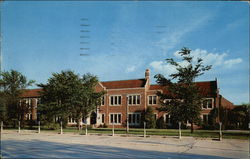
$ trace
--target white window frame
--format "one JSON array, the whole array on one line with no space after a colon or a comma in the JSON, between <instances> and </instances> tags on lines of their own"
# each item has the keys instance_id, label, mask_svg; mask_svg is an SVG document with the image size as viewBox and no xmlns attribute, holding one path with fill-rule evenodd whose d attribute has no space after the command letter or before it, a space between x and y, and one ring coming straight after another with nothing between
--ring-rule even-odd
<instances>
[{"instance_id":1,"label":"white window frame","mask_svg":"<svg viewBox=\"0 0 250 159\"><path fill-rule=\"evenodd\" d=\"M136 106L141 105L141 94L128 94L127 96L128 100L128 104L129 106L133 106L136 105ZM129 98L131 95L132 99L130 100L132 100L130 105L129 100ZM133 100L135 96L135 102L136 102L134 105ZM137 103L138 99L137 97L139 96L139 103Z\"/></svg>"},{"instance_id":2,"label":"white window frame","mask_svg":"<svg viewBox=\"0 0 250 159\"><path fill-rule=\"evenodd\" d=\"M110 123L112 126L113 123L114 122L114 126L115 125L121 125L122 123L122 114L120 113L109 113L109 125ZM116 124L114 121L116 121L114 119L116 118L114 118L116 114L117 116L117 122ZM112 122L111 121L111 115L113 115L113 122ZM119 114L121 116L120 120L121 119L119 124L118 120L119 122L119 116L118 118Z\"/></svg>"},{"instance_id":3,"label":"white window frame","mask_svg":"<svg viewBox=\"0 0 250 159\"><path fill-rule=\"evenodd\" d=\"M142 118L141 113L130 113L127 115L131 115L131 122L129 122L129 125L140 125L141 121L141 116ZM139 122L137 122L137 117L139 114ZM135 115L135 122L133 122L134 117L132 116ZM129 119L129 118L128 117L128 119Z\"/></svg>"},{"instance_id":4,"label":"white window frame","mask_svg":"<svg viewBox=\"0 0 250 159\"><path fill-rule=\"evenodd\" d=\"M101 106L104 106L105 104L105 98L106 100L105 96L102 96L101 101Z\"/></svg>"},{"instance_id":5,"label":"white window frame","mask_svg":"<svg viewBox=\"0 0 250 159\"><path fill-rule=\"evenodd\" d=\"M156 113L155 113L154 114L155 122L158 118L158 114Z\"/></svg>"},{"instance_id":6,"label":"white window frame","mask_svg":"<svg viewBox=\"0 0 250 159\"><path fill-rule=\"evenodd\" d=\"M104 124L105 122L105 114L101 114L101 123Z\"/></svg>"},{"instance_id":7,"label":"white window frame","mask_svg":"<svg viewBox=\"0 0 250 159\"><path fill-rule=\"evenodd\" d=\"M171 102L172 99L165 99L164 98L163 103Z\"/></svg>"},{"instance_id":8,"label":"white window frame","mask_svg":"<svg viewBox=\"0 0 250 159\"><path fill-rule=\"evenodd\" d=\"M37 98L33 99L35 100L35 103L34 108L37 108L38 103L38 99Z\"/></svg>"},{"instance_id":9,"label":"white window frame","mask_svg":"<svg viewBox=\"0 0 250 159\"><path fill-rule=\"evenodd\" d=\"M207 124L208 122L209 116L208 118L209 114L208 114L202 114L202 120L204 123L204 115L206 116L206 118Z\"/></svg>"},{"instance_id":10,"label":"white window frame","mask_svg":"<svg viewBox=\"0 0 250 159\"><path fill-rule=\"evenodd\" d=\"M204 109L203 105L204 104L202 100L202 108L204 110L210 110L214 108L214 99L212 98L204 98L203 100L211 100L212 104L211 102L212 106L212 108L208 108L208 102L205 104L207 104L205 108Z\"/></svg>"},{"instance_id":11,"label":"white window frame","mask_svg":"<svg viewBox=\"0 0 250 159\"><path fill-rule=\"evenodd\" d=\"M73 116L69 116L68 119L68 123L72 124L76 124L77 123L77 119L76 118L75 120ZM57 120L58 120L58 119L57 118Z\"/></svg>"},{"instance_id":12,"label":"white window frame","mask_svg":"<svg viewBox=\"0 0 250 159\"><path fill-rule=\"evenodd\" d=\"M110 95L109 98L109 105L112 106L121 106L122 104L122 95ZM111 105L111 98L113 97L113 105ZM117 104L114 104L115 103L114 100L115 102L115 97L117 97ZM119 105L119 97L121 97L121 102Z\"/></svg>"},{"instance_id":13,"label":"white window frame","mask_svg":"<svg viewBox=\"0 0 250 159\"><path fill-rule=\"evenodd\" d=\"M148 105L158 105L157 104L158 96L156 95L148 95L148 102L147 101ZM149 103L150 102L149 98L152 97L152 103L152 104ZM153 98L154 97L156 97L155 104L153 101L154 101Z\"/></svg>"},{"instance_id":14,"label":"white window frame","mask_svg":"<svg viewBox=\"0 0 250 159\"><path fill-rule=\"evenodd\" d=\"M32 102L32 98L28 98L28 103L29 109L31 106Z\"/></svg>"},{"instance_id":15,"label":"white window frame","mask_svg":"<svg viewBox=\"0 0 250 159\"><path fill-rule=\"evenodd\" d=\"M164 123L168 124L169 126L171 123L171 119L170 121L171 115L167 113L165 113L164 116ZM168 115L168 123L167 120L166 115L167 117Z\"/></svg>"},{"instance_id":16,"label":"white window frame","mask_svg":"<svg viewBox=\"0 0 250 159\"><path fill-rule=\"evenodd\" d=\"M32 120L32 113L27 113L27 120Z\"/></svg>"}]
</instances>

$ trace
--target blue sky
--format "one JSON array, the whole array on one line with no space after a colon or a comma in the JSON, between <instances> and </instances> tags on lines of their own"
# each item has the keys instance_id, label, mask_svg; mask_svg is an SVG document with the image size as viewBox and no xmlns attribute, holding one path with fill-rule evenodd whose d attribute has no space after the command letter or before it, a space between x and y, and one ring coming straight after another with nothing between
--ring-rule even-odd
<instances>
[{"instance_id":1,"label":"blue sky","mask_svg":"<svg viewBox=\"0 0 250 159\"><path fill-rule=\"evenodd\" d=\"M79 74L91 73L98 76L101 81L143 78L145 69L149 68L151 72L151 82L155 82L154 75L160 73L167 76L175 70L163 60L167 58L174 58L180 60L176 52L184 46L191 48L193 57L200 56L204 58L204 63L213 65L212 69L196 81L208 81L217 78L221 94L235 104L249 103L249 6L248 2L174 2L164 1L148 2L128 1L116 2L112 1L106 2L97 1L93 2L83 2L79 1L71 2L66 1L14 2L8 1L3 3L1 20L3 39L3 67L5 71L12 69L20 71L30 79L36 80L36 83L45 83L52 73L64 70L73 70ZM89 50L83 50L79 48L89 48ZM88 56L80 56L80 54L88 54ZM81 45L80 42L89 42ZM90 32L80 32L84 30Z\"/></svg>"}]
</instances>

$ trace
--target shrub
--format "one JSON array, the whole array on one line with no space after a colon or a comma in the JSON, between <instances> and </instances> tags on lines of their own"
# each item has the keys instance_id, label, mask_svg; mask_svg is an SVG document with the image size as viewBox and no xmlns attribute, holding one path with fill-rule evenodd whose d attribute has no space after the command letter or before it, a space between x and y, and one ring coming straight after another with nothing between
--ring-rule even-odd
<instances>
[{"instance_id":1,"label":"shrub","mask_svg":"<svg viewBox=\"0 0 250 159\"><path fill-rule=\"evenodd\" d=\"M167 125L164 121L164 118L163 117L159 117L161 118L157 119L156 124L156 128L160 129L164 129L168 126Z\"/></svg>"},{"instance_id":2,"label":"shrub","mask_svg":"<svg viewBox=\"0 0 250 159\"><path fill-rule=\"evenodd\" d=\"M46 124L45 122L44 128L51 130L55 130L60 128L60 124L59 123L51 122L47 122Z\"/></svg>"},{"instance_id":3,"label":"shrub","mask_svg":"<svg viewBox=\"0 0 250 159\"><path fill-rule=\"evenodd\" d=\"M149 106L146 111L144 115L143 116L143 120L141 120L146 122L146 128L155 128L156 124L154 112L152 107L150 106Z\"/></svg>"}]
</instances>

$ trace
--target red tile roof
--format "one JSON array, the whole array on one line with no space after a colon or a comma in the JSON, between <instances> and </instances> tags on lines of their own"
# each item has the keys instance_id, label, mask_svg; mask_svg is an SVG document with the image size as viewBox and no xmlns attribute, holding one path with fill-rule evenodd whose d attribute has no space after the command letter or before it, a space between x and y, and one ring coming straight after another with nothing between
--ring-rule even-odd
<instances>
[{"instance_id":1,"label":"red tile roof","mask_svg":"<svg viewBox=\"0 0 250 159\"><path fill-rule=\"evenodd\" d=\"M217 85L216 81L205 81L203 82L196 82L196 85L200 88L202 95L207 96L216 96ZM148 89L153 90L163 90L163 93L170 93L167 91L167 87L166 86L156 85L150 85L150 88Z\"/></svg>"},{"instance_id":2,"label":"red tile roof","mask_svg":"<svg viewBox=\"0 0 250 159\"><path fill-rule=\"evenodd\" d=\"M101 84L105 87L107 88L105 89L114 89L129 88L135 88L144 87L146 83L146 80L144 79L137 79L133 80L129 80L115 81L111 81L101 82Z\"/></svg>"},{"instance_id":3,"label":"red tile roof","mask_svg":"<svg viewBox=\"0 0 250 159\"><path fill-rule=\"evenodd\" d=\"M145 86L146 80L144 79L134 79L136 80L131 80L115 81L111 81L101 82L102 85L108 89L113 89L132 88L142 88ZM196 83L201 89L203 95L206 96L216 96L217 84L217 82L215 81L207 81L203 82L196 82ZM39 91L40 92L43 90L41 89L31 89L27 90L24 90L23 94L20 96L24 98L31 97L39 97L40 95ZM163 93L169 93L166 86L156 85L150 85L149 90L163 90Z\"/></svg>"},{"instance_id":4,"label":"red tile roof","mask_svg":"<svg viewBox=\"0 0 250 159\"><path fill-rule=\"evenodd\" d=\"M217 81L205 81L203 82L196 82L197 86L200 88L201 92L204 96L208 96L212 97L211 96L215 97L216 96L217 88Z\"/></svg>"},{"instance_id":5,"label":"red tile roof","mask_svg":"<svg viewBox=\"0 0 250 159\"><path fill-rule=\"evenodd\" d=\"M21 95L22 98L35 97L40 97L41 96L40 93L42 90L43 89L26 89L26 91L25 89Z\"/></svg>"}]
</instances>

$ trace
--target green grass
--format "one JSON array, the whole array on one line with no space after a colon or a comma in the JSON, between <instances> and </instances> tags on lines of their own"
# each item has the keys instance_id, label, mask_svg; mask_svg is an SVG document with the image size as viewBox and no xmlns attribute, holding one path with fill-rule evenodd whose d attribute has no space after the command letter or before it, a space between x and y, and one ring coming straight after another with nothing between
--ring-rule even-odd
<instances>
[{"instance_id":1,"label":"green grass","mask_svg":"<svg viewBox=\"0 0 250 159\"><path fill-rule=\"evenodd\" d=\"M190 130L184 129L182 131L182 136L189 136L201 138L213 138L218 139L219 135L219 131L217 130L194 130L194 133L190 133ZM242 130L226 130L222 131L223 134L223 138L230 139L250 139L250 131ZM178 136L179 133L178 129L147 129L146 132L147 135L151 135L170 136ZM112 128L91 128L93 129L88 129L88 134L112 134ZM84 128L80 131L78 130L74 127L68 127L64 129L63 130L64 133L85 134L85 128ZM143 129L135 128L130 128L129 131L128 135L137 135L142 136L144 131ZM126 134L127 136L126 129L122 128L116 128L115 130L115 134ZM53 130L49 130L41 127L41 131L46 132L50 132L59 133L60 129ZM33 130L37 130L37 127L34 127Z\"/></svg>"}]
</instances>

